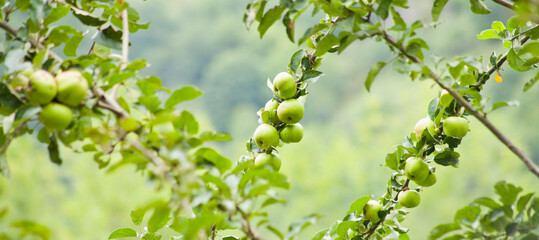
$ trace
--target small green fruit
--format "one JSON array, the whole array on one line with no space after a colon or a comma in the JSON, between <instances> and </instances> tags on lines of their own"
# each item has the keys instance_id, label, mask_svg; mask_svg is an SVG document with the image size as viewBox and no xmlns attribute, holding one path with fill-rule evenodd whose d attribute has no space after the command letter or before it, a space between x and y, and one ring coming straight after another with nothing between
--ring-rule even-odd
<instances>
[{"instance_id":1,"label":"small green fruit","mask_svg":"<svg viewBox=\"0 0 539 240\"><path fill-rule=\"evenodd\" d=\"M300 142L303 137L303 128L301 124L298 123L285 126L280 132L280 139L285 143L295 143Z\"/></svg>"},{"instance_id":2,"label":"small green fruit","mask_svg":"<svg viewBox=\"0 0 539 240\"><path fill-rule=\"evenodd\" d=\"M304 112L304 108L303 104L296 99L291 99L283 101L278 107L277 110L277 115L280 121L285 122L283 123L291 124L298 123L303 118Z\"/></svg>"},{"instance_id":3,"label":"small green fruit","mask_svg":"<svg viewBox=\"0 0 539 240\"><path fill-rule=\"evenodd\" d=\"M16 74L14 78L11 80L10 84L12 88L18 91L22 88L28 85L29 81L29 78L33 72L31 69L26 69Z\"/></svg>"},{"instance_id":4,"label":"small green fruit","mask_svg":"<svg viewBox=\"0 0 539 240\"><path fill-rule=\"evenodd\" d=\"M292 97L296 94L297 91L296 84L293 78L290 74L285 72L281 72L274 78L273 85L274 91L278 97L284 99L288 99Z\"/></svg>"},{"instance_id":5,"label":"small green fruit","mask_svg":"<svg viewBox=\"0 0 539 240\"><path fill-rule=\"evenodd\" d=\"M265 153L260 153L255 159L254 166L256 167L271 166L271 167L274 171L278 171L280 169L281 165L281 159L276 154L272 153L271 154Z\"/></svg>"},{"instance_id":6,"label":"small green fruit","mask_svg":"<svg viewBox=\"0 0 539 240\"><path fill-rule=\"evenodd\" d=\"M414 131L415 132L416 138L420 139L424 130L427 129L430 134L434 136L435 134L435 125L433 121L429 118L427 117L422 119L421 119L416 123Z\"/></svg>"},{"instance_id":7,"label":"small green fruit","mask_svg":"<svg viewBox=\"0 0 539 240\"><path fill-rule=\"evenodd\" d=\"M374 200L369 200L365 206L364 205L363 212L364 218L371 221L371 222L376 223L380 221L381 220L378 215L378 213L382 208L382 207L378 201Z\"/></svg>"},{"instance_id":8,"label":"small green fruit","mask_svg":"<svg viewBox=\"0 0 539 240\"><path fill-rule=\"evenodd\" d=\"M67 70L69 71L62 72L57 75L56 78L58 86L58 93L57 100L69 106L74 107L80 105L85 98L88 90L88 84L86 80L79 71L75 70Z\"/></svg>"},{"instance_id":9,"label":"small green fruit","mask_svg":"<svg viewBox=\"0 0 539 240\"><path fill-rule=\"evenodd\" d=\"M427 164L420 159L415 157L411 157L406 160L404 169L405 171L406 176L411 180L417 181L420 182L424 181L427 177L429 175L430 171Z\"/></svg>"},{"instance_id":10,"label":"small green fruit","mask_svg":"<svg viewBox=\"0 0 539 240\"><path fill-rule=\"evenodd\" d=\"M440 94L440 99L439 97L440 105L445 107L449 106L452 100L453 100L453 96L451 96L451 95L447 90L443 89Z\"/></svg>"},{"instance_id":11,"label":"small green fruit","mask_svg":"<svg viewBox=\"0 0 539 240\"><path fill-rule=\"evenodd\" d=\"M48 103L56 96L57 90L57 84L55 79L49 72L42 70L37 70L30 75L28 87L26 89L26 97L30 103L38 105L43 105Z\"/></svg>"},{"instance_id":12,"label":"small green fruit","mask_svg":"<svg viewBox=\"0 0 539 240\"><path fill-rule=\"evenodd\" d=\"M279 134L277 130L272 126L268 124L261 124L255 130L253 138L257 146L262 149L266 149L270 147L271 146L277 146L279 143Z\"/></svg>"},{"instance_id":13,"label":"small green fruit","mask_svg":"<svg viewBox=\"0 0 539 240\"><path fill-rule=\"evenodd\" d=\"M437 180L436 177L436 175L432 172L430 172L426 178L422 181L414 181L419 185L425 187L429 187L435 184Z\"/></svg>"},{"instance_id":14,"label":"small green fruit","mask_svg":"<svg viewBox=\"0 0 539 240\"><path fill-rule=\"evenodd\" d=\"M70 108L64 105L57 103L51 103L45 106L44 106L39 116L41 122L45 127L56 130L62 130L69 126L72 120L72 112Z\"/></svg>"},{"instance_id":15,"label":"small green fruit","mask_svg":"<svg viewBox=\"0 0 539 240\"><path fill-rule=\"evenodd\" d=\"M280 122L280 121L277 115L277 109L279 105L279 102L278 102L273 99L271 100L269 100L266 104L264 110L269 112L270 114L270 119L271 123L276 123Z\"/></svg>"},{"instance_id":16,"label":"small green fruit","mask_svg":"<svg viewBox=\"0 0 539 240\"><path fill-rule=\"evenodd\" d=\"M398 202L403 206L407 208L413 208L419 205L420 201L420 196L418 192L411 190L404 190L406 191L401 191L398 195Z\"/></svg>"},{"instance_id":17,"label":"small green fruit","mask_svg":"<svg viewBox=\"0 0 539 240\"><path fill-rule=\"evenodd\" d=\"M443 129L444 133L448 136L459 138L461 138L465 136L469 130L469 125L467 120L461 117L456 117L452 116L444 120L443 125Z\"/></svg>"}]
</instances>

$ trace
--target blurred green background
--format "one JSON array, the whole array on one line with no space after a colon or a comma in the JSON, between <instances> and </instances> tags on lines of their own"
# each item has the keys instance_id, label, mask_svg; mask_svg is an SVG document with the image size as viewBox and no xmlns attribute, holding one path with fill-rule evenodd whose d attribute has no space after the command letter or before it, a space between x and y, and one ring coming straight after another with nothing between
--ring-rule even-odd
<instances>
[{"instance_id":1,"label":"blurred green background","mask_svg":"<svg viewBox=\"0 0 539 240\"><path fill-rule=\"evenodd\" d=\"M383 193L391 171L382 166L386 155L411 132L417 120L426 116L427 105L440 89L429 81L411 81L388 67L382 71L368 94L362 85L371 66L380 60L392 58L384 44L370 41L356 43L340 55L325 55L321 69L326 75L310 88L304 120L305 136L301 143L288 145L279 151L283 160L282 171L290 178L291 190L283 193L289 204L270 208L271 219L283 230L293 220L315 212L325 215L316 225L308 228L299 238L306 239L341 218L355 199L368 194L378 197ZM194 102L183 106L195 112L204 129L213 129L230 133L235 140L216 146L229 158L236 159L245 152L245 142L251 135L257 124L256 112L272 95L264 82L286 69L291 55L298 47L287 40L284 29L279 22L260 40L255 28L248 32L241 21L246 1L188 0L132 1L144 20L152 22L150 29L132 36L131 58L147 58L152 66L143 73L162 77L167 87L174 88L189 84L198 86L205 94ZM129 212L136 207L167 194L153 190L153 186L130 167L108 174L101 171L89 156L63 152L65 163L59 167L49 162L45 146L27 136L14 141L7 154L12 172L11 182L0 177L0 206L9 206L8 220L29 219L50 226L52 239L105 239L117 227L131 226ZM461 160L459 168L437 166L438 184L422 192L422 203L410 213L403 226L410 228L411 239L424 239L435 225L451 221L455 211L480 196L493 194L493 183L503 179L524 187L526 192L539 190L539 182L516 157L476 120L471 118L471 131L460 146ZM491 5L493 13L486 16L472 15L466 1L450 1L441 16L442 25L420 31L431 46L431 53L449 58L460 55L489 56L492 49L504 53L499 41L479 41L475 36L495 20L505 21L511 16L509 12ZM488 117L539 164L538 130L539 110L539 85L523 94L522 87L533 73L517 74L505 66L502 71L503 83L489 81L484 92L494 102L504 100L520 100L520 107L501 109ZM406 20L423 19L430 21L431 1L413 1L411 9L402 12ZM308 25L317 19L300 19L296 35L301 35ZM261 232L270 240L274 237L267 232Z\"/></svg>"}]
</instances>

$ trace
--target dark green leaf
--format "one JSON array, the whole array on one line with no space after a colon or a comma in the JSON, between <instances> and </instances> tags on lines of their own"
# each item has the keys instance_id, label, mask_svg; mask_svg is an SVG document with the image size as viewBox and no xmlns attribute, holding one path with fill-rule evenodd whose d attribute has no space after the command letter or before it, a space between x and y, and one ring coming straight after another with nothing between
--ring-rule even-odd
<instances>
[{"instance_id":1,"label":"dark green leaf","mask_svg":"<svg viewBox=\"0 0 539 240\"><path fill-rule=\"evenodd\" d=\"M186 86L173 92L165 104L165 108L170 109L182 102L192 100L202 95L202 92L197 89L196 87L192 86Z\"/></svg>"},{"instance_id":2,"label":"dark green leaf","mask_svg":"<svg viewBox=\"0 0 539 240\"><path fill-rule=\"evenodd\" d=\"M352 203L347 213L348 214L352 213L353 212L362 213L363 211L363 209L366 204L372 197L370 196L363 196Z\"/></svg>"},{"instance_id":3,"label":"dark green leaf","mask_svg":"<svg viewBox=\"0 0 539 240\"><path fill-rule=\"evenodd\" d=\"M476 221L481 211L480 207L476 206L466 206L466 207L459 209L456 213L454 218L455 222L460 222L467 225L470 225Z\"/></svg>"},{"instance_id":4,"label":"dark green leaf","mask_svg":"<svg viewBox=\"0 0 539 240\"><path fill-rule=\"evenodd\" d=\"M433 240L441 238L444 235L450 232L455 231L460 229L460 225L455 223L450 223L446 224L443 224L439 225L432 229L429 235L429 240Z\"/></svg>"},{"instance_id":5,"label":"dark green leaf","mask_svg":"<svg viewBox=\"0 0 539 240\"><path fill-rule=\"evenodd\" d=\"M365 87L368 92L370 92L370 88L372 84L379 72L386 64L386 62L378 62L371 68L366 79L365 83Z\"/></svg>"},{"instance_id":6,"label":"dark green leaf","mask_svg":"<svg viewBox=\"0 0 539 240\"><path fill-rule=\"evenodd\" d=\"M128 237L137 237L137 232L134 230L130 228L119 228L115 230L110 234L108 239L112 239Z\"/></svg>"},{"instance_id":7,"label":"dark green leaf","mask_svg":"<svg viewBox=\"0 0 539 240\"><path fill-rule=\"evenodd\" d=\"M213 163L217 169L218 169L222 172L223 172L231 168L232 164L231 160L223 156L218 153L214 149L208 148L202 148L198 150L197 150L195 154L198 157Z\"/></svg>"},{"instance_id":8,"label":"dark green leaf","mask_svg":"<svg viewBox=\"0 0 539 240\"><path fill-rule=\"evenodd\" d=\"M500 196L500 200L504 205L509 206L514 204L516 200L518 195L522 190L522 188L509 183L506 183L505 181L501 181L495 184L495 193L499 195Z\"/></svg>"},{"instance_id":9,"label":"dark green leaf","mask_svg":"<svg viewBox=\"0 0 539 240\"><path fill-rule=\"evenodd\" d=\"M438 19L440 14L448 1L449 0L435 0L433 4L433 6L431 11L431 15L434 22L436 22Z\"/></svg>"},{"instance_id":10,"label":"dark green leaf","mask_svg":"<svg viewBox=\"0 0 539 240\"><path fill-rule=\"evenodd\" d=\"M475 198L474 203L493 209L497 209L502 207L501 205L492 199L488 197L481 197L476 199Z\"/></svg>"},{"instance_id":11,"label":"dark green leaf","mask_svg":"<svg viewBox=\"0 0 539 240\"><path fill-rule=\"evenodd\" d=\"M60 165L62 164L62 160L60 156L58 143L56 138L53 134L50 138L50 143L48 146L48 151L50 159L52 162L58 165Z\"/></svg>"},{"instance_id":12,"label":"dark green leaf","mask_svg":"<svg viewBox=\"0 0 539 240\"><path fill-rule=\"evenodd\" d=\"M262 18L258 27L258 31L260 34L261 39L272 24L273 25L281 16L283 12L286 8L278 5L273 8L267 11Z\"/></svg>"},{"instance_id":13,"label":"dark green leaf","mask_svg":"<svg viewBox=\"0 0 539 240\"><path fill-rule=\"evenodd\" d=\"M322 72L315 70L308 70L303 73L303 74L300 81L302 82L315 83L318 79L324 75Z\"/></svg>"},{"instance_id":14,"label":"dark green leaf","mask_svg":"<svg viewBox=\"0 0 539 240\"><path fill-rule=\"evenodd\" d=\"M151 234L156 232L165 226L170 219L170 208L169 208L167 203L165 202L161 202L163 203L158 204L154 207L154 211L148 222L148 230Z\"/></svg>"},{"instance_id":15,"label":"dark green leaf","mask_svg":"<svg viewBox=\"0 0 539 240\"><path fill-rule=\"evenodd\" d=\"M305 51L302 49L293 54L291 58L289 66L292 71L293 72L295 73L296 72L298 68L300 63L301 63L301 59L305 56Z\"/></svg>"},{"instance_id":16,"label":"dark green leaf","mask_svg":"<svg viewBox=\"0 0 539 240\"><path fill-rule=\"evenodd\" d=\"M64 17L69 13L70 7L71 6L67 5L57 4L57 6L51 10L47 17L44 19L43 24L44 26L48 26L50 24L59 20Z\"/></svg>"},{"instance_id":17,"label":"dark green leaf","mask_svg":"<svg viewBox=\"0 0 539 240\"><path fill-rule=\"evenodd\" d=\"M488 14L492 11L491 10L487 8L481 0L470 0L471 7L471 11L476 14Z\"/></svg>"},{"instance_id":18,"label":"dark green leaf","mask_svg":"<svg viewBox=\"0 0 539 240\"><path fill-rule=\"evenodd\" d=\"M328 29L330 26L330 24L326 23L319 23L308 29L306 31L303 36L298 42L298 44L302 44L305 40L325 29Z\"/></svg>"},{"instance_id":19,"label":"dark green leaf","mask_svg":"<svg viewBox=\"0 0 539 240\"><path fill-rule=\"evenodd\" d=\"M272 226L268 225L266 228L274 234L280 239L284 239L284 237L282 233L276 228Z\"/></svg>"},{"instance_id":20,"label":"dark green leaf","mask_svg":"<svg viewBox=\"0 0 539 240\"><path fill-rule=\"evenodd\" d=\"M444 166L448 166L457 164L459 160L460 154L451 150L446 150L438 154L434 157L434 161L439 164Z\"/></svg>"},{"instance_id":21,"label":"dark green leaf","mask_svg":"<svg viewBox=\"0 0 539 240\"><path fill-rule=\"evenodd\" d=\"M295 21L294 19L290 19L290 12L288 12L284 15L283 20L283 24L285 27L287 35L291 42L294 42L295 25Z\"/></svg>"},{"instance_id":22,"label":"dark green leaf","mask_svg":"<svg viewBox=\"0 0 539 240\"><path fill-rule=\"evenodd\" d=\"M520 197L517 202L517 212L523 212L526 207L527 203L528 203L535 193L531 192L533 193L529 193Z\"/></svg>"},{"instance_id":23,"label":"dark green leaf","mask_svg":"<svg viewBox=\"0 0 539 240\"><path fill-rule=\"evenodd\" d=\"M391 5L392 0L380 0L380 2L377 11L376 9L376 14L381 18L384 20L387 19L390 5Z\"/></svg>"},{"instance_id":24,"label":"dark green leaf","mask_svg":"<svg viewBox=\"0 0 539 240\"><path fill-rule=\"evenodd\" d=\"M97 16L93 16L93 15L85 11L81 10L77 8L73 8L72 10L75 17L80 20L83 24L90 26L94 26L95 27L100 26L107 22L107 20Z\"/></svg>"},{"instance_id":25,"label":"dark green leaf","mask_svg":"<svg viewBox=\"0 0 539 240\"><path fill-rule=\"evenodd\" d=\"M95 36L93 40L97 43L110 48L114 49L121 50L121 39L122 33L120 30L116 30L111 26L108 27L102 30Z\"/></svg>"}]
</instances>

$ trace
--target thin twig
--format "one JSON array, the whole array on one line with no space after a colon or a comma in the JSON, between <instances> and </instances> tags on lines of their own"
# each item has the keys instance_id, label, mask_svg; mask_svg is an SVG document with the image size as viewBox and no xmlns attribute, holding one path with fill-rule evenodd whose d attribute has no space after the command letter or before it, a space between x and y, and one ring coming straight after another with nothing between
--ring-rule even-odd
<instances>
[{"instance_id":1,"label":"thin twig","mask_svg":"<svg viewBox=\"0 0 539 240\"><path fill-rule=\"evenodd\" d=\"M243 229L242 229L249 239L254 240L260 240L260 239L257 235L252 228L250 224L248 215L237 205L236 204L236 209L240 214L242 218L240 222L241 222Z\"/></svg>"},{"instance_id":2,"label":"thin twig","mask_svg":"<svg viewBox=\"0 0 539 240\"><path fill-rule=\"evenodd\" d=\"M495 2L507 8L512 9L514 8L514 5L511 3L507 1L503 0L492 0Z\"/></svg>"},{"instance_id":3,"label":"thin twig","mask_svg":"<svg viewBox=\"0 0 539 240\"><path fill-rule=\"evenodd\" d=\"M461 105L484 125L508 148L525 164L532 173L539 177L539 167L520 149L514 144L504 135L484 116L479 112L473 109L473 108L460 94L448 87L441 83L441 78L433 72L431 70L428 76L436 82L437 86L438 85L449 92L457 102ZM406 57L414 62L423 66L426 66L418 57L411 55L390 36L384 31L381 32L386 41L397 49Z\"/></svg>"},{"instance_id":4,"label":"thin twig","mask_svg":"<svg viewBox=\"0 0 539 240\"><path fill-rule=\"evenodd\" d=\"M7 33L13 36L15 40L22 41L17 35L17 30L7 22L3 20L0 20L0 28L4 29ZM33 47L38 49L41 50L45 48L39 41L30 39L29 37L29 41ZM62 58L55 53L51 51L49 51L50 56L59 62L63 62Z\"/></svg>"}]
</instances>

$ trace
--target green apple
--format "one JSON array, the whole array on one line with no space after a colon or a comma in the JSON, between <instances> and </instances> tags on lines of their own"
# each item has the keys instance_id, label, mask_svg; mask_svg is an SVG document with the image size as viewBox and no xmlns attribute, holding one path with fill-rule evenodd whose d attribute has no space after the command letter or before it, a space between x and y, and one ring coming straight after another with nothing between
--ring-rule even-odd
<instances>
[{"instance_id":1,"label":"green apple","mask_svg":"<svg viewBox=\"0 0 539 240\"><path fill-rule=\"evenodd\" d=\"M257 146L262 149L266 149L270 147L271 146L277 146L279 142L279 134L277 130L272 126L268 124L261 124L255 130L253 138Z\"/></svg>"},{"instance_id":2,"label":"green apple","mask_svg":"<svg viewBox=\"0 0 539 240\"><path fill-rule=\"evenodd\" d=\"M270 114L270 119L271 123L279 123L280 121L277 115L277 109L280 103L273 99L270 99L266 104L264 108L264 110L269 112Z\"/></svg>"},{"instance_id":3,"label":"green apple","mask_svg":"<svg viewBox=\"0 0 539 240\"><path fill-rule=\"evenodd\" d=\"M420 196L418 192L417 191L409 190L404 190L406 191L401 191L398 195L397 199L399 203L403 206L407 208L413 208L419 205L420 201Z\"/></svg>"},{"instance_id":4,"label":"green apple","mask_svg":"<svg viewBox=\"0 0 539 240\"><path fill-rule=\"evenodd\" d=\"M281 160L278 155L277 155L273 153L267 154L269 153L261 153L255 158L254 165L256 167L271 166L274 171L278 171L280 169L281 165Z\"/></svg>"},{"instance_id":5,"label":"green apple","mask_svg":"<svg viewBox=\"0 0 539 240\"><path fill-rule=\"evenodd\" d=\"M421 182L426 179L430 172L428 165L420 159L415 157L411 157L406 160L404 169L405 171L406 176L411 180Z\"/></svg>"},{"instance_id":6,"label":"green apple","mask_svg":"<svg viewBox=\"0 0 539 240\"><path fill-rule=\"evenodd\" d=\"M57 90L57 83L54 77L48 72L44 70L37 70L31 74L29 78L29 82L25 92L26 92L26 97L30 103L38 105L43 105L48 103L56 96Z\"/></svg>"},{"instance_id":7,"label":"green apple","mask_svg":"<svg viewBox=\"0 0 539 240\"><path fill-rule=\"evenodd\" d=\"M56 78L58 86L58 91L57 100L69 106L74 107L80 105L85 98L87 94L88 88L88 83L79 71L75 70L67 70L69 71L62 72L57 75Z\"/></svg>"},{"instance_id":8,"label":"green apple","mask_svg":"<svg viewBox=\"0 0 539 240\"><path fill-rule=\"evenodd\" d=\"M277 115L280 121L281 121L288 124L292 124L297 123L303 118L304 112L304 108L303 104L296 99L291 99L283 101L278 107L277 110Z\"/></svg>"},{"instance_id":9,"label":"green apple","mask_svg":"<svg viewBox=\"0 0 539 240\"><path fill-rule=\"evenodd\" d=\"M378 213L382 208L382 207L378 201L374 200L369 200L365 206L364 205L363 212L364 218L371 221L371 222L376 223L380 221L381 220L378 215Z\"/></svg>"},{"instance_id":10,"label":"green apple","mask_svg":"<svg viewBox=\"0 0 539 240\"><path fill-rule=\"evenodd\" d=\"M440 94L439 101L440 101L440 105L445 107L449 106L452 100L453 100L453 96L451 96L451 95L447 90L443 89Z\"/></svg>"},{"instance_id":11,"label":"green apple","mask_svg":"<svg viewBox=\"0 0 539 240\"><path fill-rule=\"evenodd\" d=\"M72 112L70 108L62 104L56 103L51 103L45 106L44 106L39 116L41 122L45 127L56 130L62 130L66 128L71 123L72 119Z\"/></svg>"},{"instance_id":12,"label":"green apple","mask_svg":"<svg viewBox=\"0 0 539 240\"><path fill-rule=\"evenodd\" d=\"M301 124L297 123L295 124L286 125L283 129L280 130L280 139L285 143L295 143L300 142L303 137L303 128Z\"/></svg>"},{"instance_id":13,"label":"green apple","mask_svg":"<svg viewBox=\"0 0 539 240\"><path fill-rule=\"evenodd\" d=\"M293 78L290 74L285 72L281 72L274 78L273 85L274 91L278 97L284 99L288 99L292 97L296 94L297 88L296 89L296 84Z\"/></svg>"},{"instance_id":14,"label":"green apple","mask_svg":"<svg viewBox=\"0 0 539 240\"><path fill-rule=\"evenodd\" d=\"M414 181L419 185L425 187L429 187L435 184L437 180L435 174L433 172L429 172L428 176L422 181Z\"/></svg>"},{"instance_id":15,"label":"green apple","mask_svg":"<svg viewBox=\"0 0 539 240\"><path fill-rule=\"evenodd\" d=\"M467 133L469 129L469 125L467 120L461 117L456 117L452 116L444 120L443 125L443 129L444 133L448 136L459 138L460 138L464 137Z\"/></svg>"},{"instance_id":16,"label":"green apple","mask_svg":"<svg viewBox=\"0 0 539 240\"><path fill-rule=\"evenodd\" d=\"M18 91L28 85L29 81L29 78L33 72L31 69L26 69L16 74L15 77L11 80L10 84L12 88Z\"/></svg>"},{"instance_id":17,"label":"green apple","mask_svg":"<svg viewBox=\"0 0 539 240\"><path fill-rule=\"evenodd\" d=\"M417 139L420 139L424 130L427 129L430 134L434 136L435 134L435 125L433 121L430 118L426 117L424 118L419 120L416 124L414 130L415 134Z\"/></svg>"}]
</instances>

